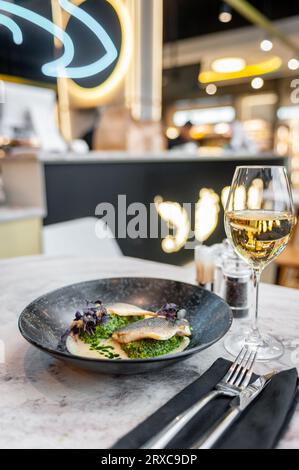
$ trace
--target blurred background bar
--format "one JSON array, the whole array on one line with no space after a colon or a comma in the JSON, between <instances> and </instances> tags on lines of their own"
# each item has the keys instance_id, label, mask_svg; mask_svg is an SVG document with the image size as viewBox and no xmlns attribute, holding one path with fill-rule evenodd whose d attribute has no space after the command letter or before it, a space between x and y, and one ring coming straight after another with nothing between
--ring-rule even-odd
<instances>
[{"instance_id":1,"label":"blurred background bar","mask_svg":"<svg viewBox=\"0 0 299 470\"><path fill-rule=\"evenodd\" d=\"M285 165L290 175L296 209L299 202L299 3L289 0L282 2L266 0L72 0L72 4L85 14L84 21L64 9L59 0L17 0L7 2L10 6L0 12L0 258L43 253L47 254L84 252L103 254L134 256L183 266L193 259L193 250L187 248L189 228L197 234L197 242L212 245L223 241L223 211L234 169L239 165ZM118 237L108 246L96 237L97 206L105 201L118 209L120 195L125 195L128 206L136 202L143 203L148 210L148 225L153 210L160 226L172 226L174 237L168 244L162 237ZM299 287L299 237L297 229L292 243L277 261L277 271L271 273L269 281ZM40 15L41 22L50 21L67 34L74 46L74 56L70 64L64 64L57 77L46 74L44 65L60 58L66 51L63 42L35 22L33 13ZM181 219L172 220L171 211L179 205ZM193 208L186 219L183 203L191 203ZM68 244L72 228L76 234L74 244ZM107 61L112 51L116 51L114 61ZM26 18L18 7L26 9Z\"/></svg>"}]
</instances>

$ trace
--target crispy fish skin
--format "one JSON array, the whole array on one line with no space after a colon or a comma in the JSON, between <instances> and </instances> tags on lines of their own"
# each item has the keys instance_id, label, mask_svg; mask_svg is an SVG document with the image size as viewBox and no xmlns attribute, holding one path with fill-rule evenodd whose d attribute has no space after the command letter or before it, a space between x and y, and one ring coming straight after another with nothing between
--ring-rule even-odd
<instances>
[{"instance_id":1,"label":"crispy fish skin","mask_svg":"<svg viewBox=\"0 0 299 470\"><path fill-rule=\"evenodd\" d=\"M156 318L150 318L138 321L118 330L113 333L112 338L117 342L125 344L143 339L167 340L176 335L181 336L191 336L190 326L187 320L183 319L182 320L170 321L161 317Z\"/></svg>"},{"instance_id":2,"label":"crispy fish skin","mask_svg":"<svg viewBox=\"0 0 299 470\"><path fill-rule=\"evenodd\" d=\"M122 303L116 303L107 306L107 310L109 314L116 315L121 317L134 316L143 316L148 317L155 316L157 315L153 312L146 310L140 308L133 305Z\"/></svg>"}]
</instances>

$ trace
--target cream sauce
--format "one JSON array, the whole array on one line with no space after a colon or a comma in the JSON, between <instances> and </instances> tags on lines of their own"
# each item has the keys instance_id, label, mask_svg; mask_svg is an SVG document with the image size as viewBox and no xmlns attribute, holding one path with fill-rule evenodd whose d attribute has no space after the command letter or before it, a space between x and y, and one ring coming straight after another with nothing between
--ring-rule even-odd
<instances>
[{"instance_id":1,"label":"cream sauce","mask_svg":"<svg viewBox=\"0 0 299 470\"><path fill-rule=\"evenodd\" d=\"M84 357L96 359L101 359L112 360L105 357L104 353L90 349L90 345L84 342L77 337L79 336L68 335L66 342L66 347L70 353L76 356ZM114 350L110 350L115 354L118 354L120 357L116 359L128 359L127 354L121 349L120 344L115 341L111 339L101 340L101 345L106 346L112 346Z\"/></svg>"}]
</instances>

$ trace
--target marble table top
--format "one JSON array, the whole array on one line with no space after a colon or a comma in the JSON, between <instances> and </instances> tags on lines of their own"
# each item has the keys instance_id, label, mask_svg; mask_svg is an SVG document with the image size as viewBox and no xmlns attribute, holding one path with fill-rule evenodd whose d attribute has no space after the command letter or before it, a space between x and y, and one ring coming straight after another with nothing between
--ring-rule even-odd
<instances>
[{"instance_id":1,"label":"marble table top","mask_svg":"<svg viewBox=\"0 0 299 470\"><path fill-rule=\"evenodd\" d=\"M105 260L94 258L61 258L32 257L0 261L0 297L1 313L0 336L0 448L109 448L119 438L134 427L194 380L220 356L230 358L225 352L222 341L211 348L179 364L155 373L125 377L98 375L69 367L29 345L18 332L17 322L19 314L26 305L40 295L67 284L104 277L123 276L151 276L193 282L194 276L193 270L129 258ZM265 285L261 289L261 326L282 339L288 347L288 352L279 361L265 365L257 364L256 371L261 373L274 368L280 370L299 366L299 326L298 317L299 291ZM299 407L280 445L281 448L299 448ZM240 328L236 320L234 328Z\"/></svg>"}]
</instances>

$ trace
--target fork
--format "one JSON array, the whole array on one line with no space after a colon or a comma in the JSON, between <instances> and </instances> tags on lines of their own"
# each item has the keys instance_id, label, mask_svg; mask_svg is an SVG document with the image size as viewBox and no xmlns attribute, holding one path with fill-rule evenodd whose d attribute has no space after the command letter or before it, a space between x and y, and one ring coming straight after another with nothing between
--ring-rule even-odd
<instances>
[{"instance_id":1,"label":"fork","mask_svg":"<svg viewBox=\"0 0 299 470\"><path fill-rule=\"evenodd\" d=\"M234 397L236 396L249 385L253 372L253 367L257 353L257 349L252 350L244 346L227 373L220 382L216 385L214 389L196 403L175 418L157 434L143 445L140 449L164 449L169 443L185 426L193 417L211 401L218 396L223 396Z\"/></svg>"}]
</instances>

